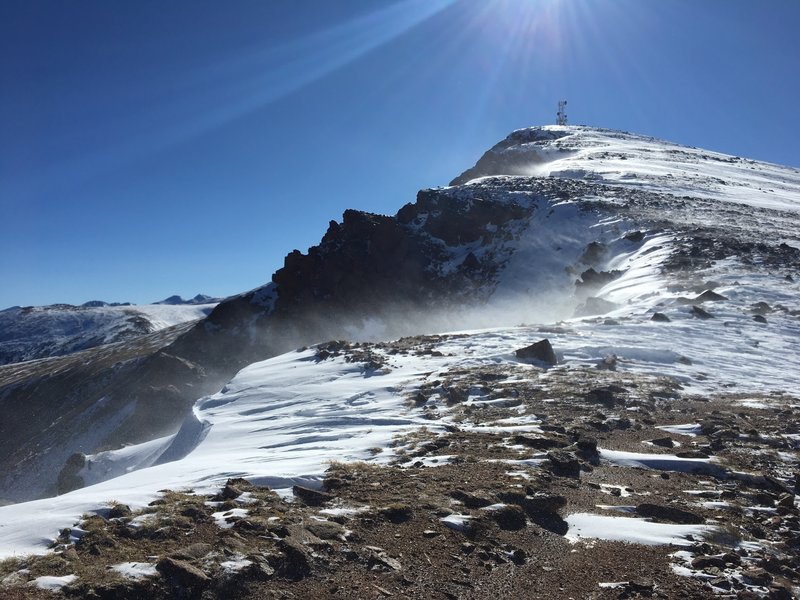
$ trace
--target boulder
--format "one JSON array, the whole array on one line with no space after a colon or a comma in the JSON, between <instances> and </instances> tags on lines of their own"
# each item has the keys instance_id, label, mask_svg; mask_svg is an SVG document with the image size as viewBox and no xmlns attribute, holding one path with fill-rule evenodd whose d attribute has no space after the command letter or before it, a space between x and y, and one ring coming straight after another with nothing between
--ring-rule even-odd
<instances>
[{"instance_id":1,"label":"boulder","mask_svg":"<svg viewBox=\"0 0 800 600\"><path fill-rule=\"evenodd\" d=\"M694 513L682 509L649 503L644 503L636 506L636 514L661 521L667 521L672 523L687 524L700 524L704 522L704 518Z\"/></svg>"},{"instance_id":2,"label":"boulder","mask_svg":"<svg viewBox=\"0 0 800 600\"><path fill-rule=\"evenodd\" d=\"M201 588L206 586L210 580L208 576L202 571L187 562L168 557L159 560L156 565L156 570L164 577L175 582L183 587L192 588Z\"/></svg>"},{"instance_id":3,"label":"boulder","mask_svg":"<svg viewBox=\"0 0 800 600\"><path fill-rule=\"evenodd\" d=\"M507 505L492 511L491 515L501 529L515 531L525 528L527 524L526 515L522 508L516 505Z\"/></svg>"},{"instance_id":4,"label":"boulder","mask_svg":"<svg viewBox=\"0 0 800 600\"><path fill-rule=\"evenodd\" d=\"M515 355L519 358L525 360L536 360L551 365L557 364L558 360L550 342L549 339L545 338L529 346L516 350Z\"/></svg>"},{"instance_id":5,"label":"boulder","mask_svg":"<svg viewBox=\"0 0 800 600\"><path fill-rule=\"evenodd\" d=\"M309 488L303 486L295 485L292 489L294 496L302 501L309 506L319 506L329 501L334 497L330 494L322 491Z\"/></svg>"}]
</instances>

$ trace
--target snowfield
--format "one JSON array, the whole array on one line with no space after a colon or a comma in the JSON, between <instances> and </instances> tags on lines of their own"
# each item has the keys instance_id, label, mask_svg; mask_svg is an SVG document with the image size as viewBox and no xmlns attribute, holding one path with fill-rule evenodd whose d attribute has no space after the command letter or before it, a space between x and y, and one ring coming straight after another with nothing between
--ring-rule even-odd
<instances>
[{"instance_id":1,"label":"snowfield","mask_svg":"<svg viewBox=\"0 0 800 600\"><path fill-rule=\"evenodd\" d=\"M61 529L74 526L83 514L104 509L113 501L141 508L166 489L191 489L199 493L214 493L228 478L241 477L288 495L293 485L318 486L330 462L363 460L385 462L393 457L392 439L425 426L433 433L461 426L442 408L435 419L410 400L422 386L450 373L476 366L530 368L530 378L546 388L556 375L605 363L622 372L673 378L686 394L709 395L732 392L779 398L797 392L800 369L800 282L777 263L748 262L747 256L728 255L689 269L668 268L687 236L675 223L735 227L743 213L762 230L744 227L740 237L800 249L800 171L667 143L645 137L580 127L547 127L515 132L517 142L493 151L489 167L476 166L465 185L452 188L454 194L482 194L533 176L597 182L621 192L593 199L605 208L597 213L580 210L573 198L540 200L535 226L523 222L506 248L509 257L481 319L472 312L450 315L446 328L459 330L438 340L432 353L393 354L385 346L364 344L367 357L307 348L250 365L238 373L219 393L199 399L178 433L142 444L92 455L81 474L89 486L57 497L0 507L0 557L44 552ZM704 525L664 525L631 518L577 513L567 516L570 539L601 538L648 544L685 544L686 535L701 536L709 531ZM537 297L537 291L565 278L564 266L575 264L588 242L601 241L607 252L595 267L619 275L579 298ZM613 463L676 470L699 468L716 473L714 461L603 450L600 457ZM546 371L521 361L513 351L548 337L560 361ZM210 306L164 307L134 307L154 323L165 326L192 312L199 319ZM675 202L670 210L647 207L608 216L642 189ZM538 424L528 414L491 425L496 430L535 432ZM606 302L603 313L574 316L574 308L592 298ZM480 247L452 248L454 263L473 251L480 258ZM457 514L442 520L450 527L465 527L470 518ZM464 402L487 402L478 395L470 395ZM707 288L719 296L699 297ZM468 329L462 332L456 325L460 317ZM573 281L588 264L568 276ZM133 577L141 572L126 564Z\"/></svg>"}]
</instances>

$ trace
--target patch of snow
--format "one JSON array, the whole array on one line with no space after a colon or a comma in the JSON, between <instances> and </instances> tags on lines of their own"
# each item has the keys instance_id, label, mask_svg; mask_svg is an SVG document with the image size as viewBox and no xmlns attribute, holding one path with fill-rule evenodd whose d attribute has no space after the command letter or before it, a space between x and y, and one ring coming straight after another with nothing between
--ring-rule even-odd
<instances>
[{"instance_id":1,"label":"patch of snow","mask_svg":"<svg viewBox=\"0 0 800 600\"><path fill-rule=\"evenodd\" d=\"M56 592L61 590L62 587L71 583L77 579L77 575L73 574L62 576L41 576L31 581L30 584L40 589Z\"/></svg>"},{"instance_id":2,"label":"patch of snow","mask_svg":"<svg viewBox=\"0 0 800 600\"><path fill-rule=\"evenodd\" d=\"M566 517L569 528L565 536L568 540L575 542L585 539L599 539L613 541L620 541L648 545L669 545L688 546L694 543L688 537L697 537L701 538L712 533L714 528L703 525L685 525L654 523L642 519L627 517L604 516L588 513L574 513Z\"/></svg>"},{"instance_id":3,"label":"patch of snow","mask_svg":"<svg viewBox=\"0 0 800 600\"><path fill-rule=\"evenodd\" d=\"M460 514L452 514L440 519L443 524L449 528L461 532L468 530L470 522L472 518L470 515Z\"/></svg>"},{"instance_id":4,"label":"patch of snow","mask_svg":"<svg viewBox=\"0 0 800 600\"><path fill-rule=\"evenodd\" d=\"M235 573L248 566L253 564L251 560L247 559L244 555L236 554L229 560L221 562L220 565L223 569L225 571L229 573Z\"/></svg>"},{"instance_id":5,"label":"patch of snow","mask_svg":"<svg viewBox=\"0 0 800 600\"><path fill-rule=\"evenodd\" d=\"M216 512L212 514L212 516L219 527L223 529L228 529L232 528L236 520L246 517L249 512L247 509L237 508L224 511Z\"/></svg>"},{"instance_id":6,"label":"patch of snow","mask_svg":"<svg viewBox=\"0 0 800 600\"><path fill-rule=\"evenodd\" d=\"M125 578L136 579L140 579L157 575L155 564L144 562L125 562L110 566L110 568Z\"/></svg>"},{"instance_id":7,"label":"patch of snow","mask_svg":"<svg viewBox=\"0 0 800 600\"><path fill-rule=\"evenodd\" d=\"M695 473L706 473L717 476L726 476L728 471L714 463L712 459L681 458L671 454L651 454L609 450L598 448L601 459L620 466L646 468L660 470Z\"/></svg>"},{"instance_id":8,"label":"patch of snow","mask_svg":"<svg viewBox=\"0 0 800 600\"><path fill-rule=\"evenodd\" d=\"M657 428L666 432L676 435L681 435L695 437L701 433L701 428L700 424L695 423L691 424L671 425L661 426L657 426Z\"/></svg>"}]
</instances>

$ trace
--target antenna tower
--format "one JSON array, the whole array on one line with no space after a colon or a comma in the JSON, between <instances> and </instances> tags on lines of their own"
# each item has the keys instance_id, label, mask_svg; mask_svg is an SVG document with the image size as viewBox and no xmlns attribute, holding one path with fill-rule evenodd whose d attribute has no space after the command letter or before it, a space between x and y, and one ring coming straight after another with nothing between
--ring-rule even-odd
<instances>
[{"instance_id":1,"label":"antenna tower","mask_svg":"<svg viewBox=\"0 0 800 600\"><path fill-rule=\"evenodd\" d=\"M562 126L567 124L567 116L565 111L567 103L567 100L560 100L558 103L557 121L557 125L562 125Z\"/></svg>"}]
</instances>

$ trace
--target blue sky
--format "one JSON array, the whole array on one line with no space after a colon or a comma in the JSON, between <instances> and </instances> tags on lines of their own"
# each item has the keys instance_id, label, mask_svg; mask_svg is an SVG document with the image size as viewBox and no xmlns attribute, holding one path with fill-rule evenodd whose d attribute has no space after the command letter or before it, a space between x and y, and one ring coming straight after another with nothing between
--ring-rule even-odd
<instances>
[{"instance_id":1,"label":"blue sky","mask_svg":"<svg viewBox=\"0 0 800 600\"><path fill-rule=\"evenodd\" d=\"M570 122L627 130L761 160L800 166L800 77L799 2L732 0L376 0L209 1L5 0L0 5L0 307L92 300L150 302L174 294L230 295L264 284L291 249L306 250L347 207L392 215L422 188L446 184L513 129L553 122L557 99L568 98Z\"/></svg>"}]
</instances>

